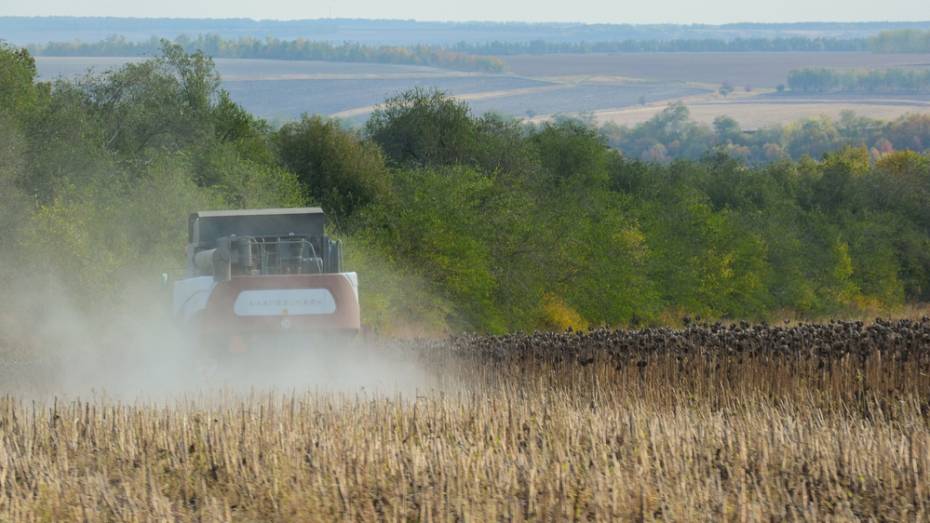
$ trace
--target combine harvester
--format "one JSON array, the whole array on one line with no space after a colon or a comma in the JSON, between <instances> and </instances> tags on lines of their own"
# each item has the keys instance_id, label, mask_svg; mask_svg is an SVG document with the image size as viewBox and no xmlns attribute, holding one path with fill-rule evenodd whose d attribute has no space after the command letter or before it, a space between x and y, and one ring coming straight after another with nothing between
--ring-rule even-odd
<instances>
[{"instance_id":1,"label":"combine harvester","mask_svg":"<svg viewBox=\"0 0 930 523\"><path fill-rule=\"evenodd\" d=\"M283 338L305 346L318 336L355 335L360 331L360 314L356 273L342 271L342 244L324 234L325 216L320 208L295 208L196 212L189 217L189 238L185 276L175 281L173 288L173 310L176 318L193 331L202 345L220 352L246 352L252 347L274 343Z\"/></svg>"}]
</instances>

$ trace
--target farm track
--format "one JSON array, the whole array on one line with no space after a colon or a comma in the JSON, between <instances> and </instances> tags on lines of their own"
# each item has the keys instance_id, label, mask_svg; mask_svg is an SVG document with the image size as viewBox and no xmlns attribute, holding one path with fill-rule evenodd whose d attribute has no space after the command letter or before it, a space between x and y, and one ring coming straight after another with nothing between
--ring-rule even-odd
<instances>
[{"instance_id":1,"label":"farm track","mask_svg":"<svg viewBox=\"0 0 930 523\"><path fill-rule=\"evenodd\" d=\"M206 521L416 520L463 521L576 520L766 521L775 520L927 520L930 506L930 318L913 320L786 325L698 324L683 328L474 336L401 343L392 348L450 385L404 397L353 392L342 393L254 391L244 395L184 398L162 404L64 401L33 402L11 395L0 400L0 521L137 520Z\"/></svg>"}]
</instances>

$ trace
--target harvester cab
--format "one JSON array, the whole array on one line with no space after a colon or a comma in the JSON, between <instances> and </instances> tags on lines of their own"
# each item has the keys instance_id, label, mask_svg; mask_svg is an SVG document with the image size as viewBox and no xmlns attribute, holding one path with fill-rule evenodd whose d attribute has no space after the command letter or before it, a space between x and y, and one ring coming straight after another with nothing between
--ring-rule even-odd
<instances>
[{"instance_id":1,"label":"harvester cab","mask_svg":"<svg viewBox=\"0 0 930 523\"><path fill-rule=\"evenodd\" d=\"M318 208L199 211L190 215L185 276L175 281L173 288L173 312L179 320L197 330L202 339L220 345L248 346L257 337L283 332L299 335L315 333L357 333L361 327L356 273L342 271L342 244L324 235L325 214Z\"/></svg>"}]
</instances>

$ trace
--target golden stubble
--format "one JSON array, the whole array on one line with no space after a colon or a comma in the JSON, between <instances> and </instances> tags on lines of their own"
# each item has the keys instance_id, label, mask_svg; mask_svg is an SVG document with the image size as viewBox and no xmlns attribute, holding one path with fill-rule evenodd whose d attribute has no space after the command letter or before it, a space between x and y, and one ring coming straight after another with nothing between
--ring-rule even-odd
<instances>
[{"instance_id":1,"label":"golden stubble","mask_svg":"<svg viewBox=\"0 0 930 523\"><path fill-rule=\"evenodd\" d=\"M426 343L410 353L449 385L398 395L359 391L227 392L206 393L161 403L61 400L36 403L9 395L0 401L0 521L248 521L417 520L421 521L614 520L729 521L796 520L926 520L930 474L927 359L919 328L907 343L836 355L764 350L632 350L614 353L604 346L591 358L581 350L599 337L534 336ZM550 344L550 359L528 349ZM495 361L483 350L490 346L502 351Z\"/></svg>"}]
</instances>

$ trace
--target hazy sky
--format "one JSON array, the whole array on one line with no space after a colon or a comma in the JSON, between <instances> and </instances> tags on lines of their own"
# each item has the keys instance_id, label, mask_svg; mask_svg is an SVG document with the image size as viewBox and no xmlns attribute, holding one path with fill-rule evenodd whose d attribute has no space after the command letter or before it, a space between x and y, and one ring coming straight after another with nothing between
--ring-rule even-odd
<instances>
[{"instance_id":1,"label":"hazy sky","mask_svg":"<svg viewBox=\"0 0 930 523\"><path fill-rule=\"evenodd\" d=\"M336 17L435 20L556 21L576 21L594 23L721 23L743 21L771 22L808 21L913 21L930 19L930 0L637 0L633 1L607 0L461 0L457 1L417 0L147 0L0 0L0 15L43 15L211 18L243 17L261 19L291 19Z\"/></svg>"}]
</instances>

